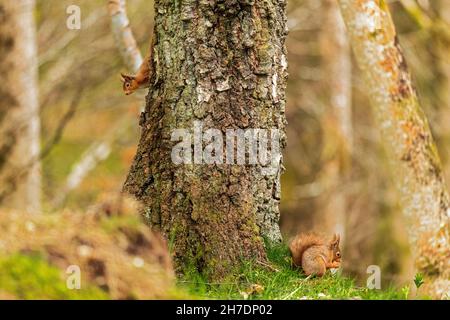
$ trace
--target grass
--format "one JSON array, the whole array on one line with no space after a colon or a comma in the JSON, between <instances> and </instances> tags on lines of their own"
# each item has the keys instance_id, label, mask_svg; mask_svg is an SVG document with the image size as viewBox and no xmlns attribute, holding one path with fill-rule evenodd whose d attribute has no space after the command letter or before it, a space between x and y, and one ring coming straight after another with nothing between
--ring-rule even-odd
<instances>
[{"instance_id":1,"label":"grass","mask_svg":"<svg viewBox=\"0 0 450 320\"><path fill-rule=\"evenodd\" d=\"M392 288L381 290L373 290L356 286L353 279L328 272L323 278L308 278L299 271L291 268L288 248L284 245L268 246L268 257L271 268L254 262L245 262L238 272L239 278L227 279L220 283L209 283L199 273L191 272L179 280L179 285L193 295L201 298L224 299L266 299L270 300L327 299L382 299L390 300L405 299L405 293Z\"/></svg>"}]
</instances>

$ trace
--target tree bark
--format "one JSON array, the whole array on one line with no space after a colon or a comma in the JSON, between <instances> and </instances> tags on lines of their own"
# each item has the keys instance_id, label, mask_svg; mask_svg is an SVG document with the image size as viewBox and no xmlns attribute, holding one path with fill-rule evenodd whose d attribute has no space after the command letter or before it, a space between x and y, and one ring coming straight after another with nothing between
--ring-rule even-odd
<instances>
[{"instance_id":1,"label":"tree bark","mask_svg":"<svg viewBox=\"0 0 450 320\"><path fill-rule=\"evenodd\" d=\"M388 152L391 157L401 195L401 202L409 231L409 236L417 269L427 277L427 291L436 296L447 295L450 287L449 274L450 270L449 199L437 150L426 118L422 110L397 38L394 25L385 1L377 0L340 0L340 7L349 32L351 41L359 66L364 77L377 121Z\"/></svg>"},{"instance_id":2,"label":"tree bark","mask_svg":"<svg viewBox=\"0 0 450 320\"><path fill-rule=\"evenodd\" d=\"M40 175L39 154L40 144L39 140L40 130L39 110L37 79L37 63L36 32L34 18L34 8L35 4L33 0L24 0L18 1L0 0L0 74L1 78L0 95L0 206L23 210L40 212L40 190L41 186Z\"/></svg>"},{"instance_id":3,"label":"tree bark","mask_svg":"<svg viewBox=\"0 0 450 320\"><path fill-rule=\"evenodd\" d=\"M265 174L261 164L216 164L176 164L170 159L174 143L170 139L175 129L188 129L191 133L195 122L201 123L205 131L211 128L217 129L223 134L229 129L241 129L258 128L279 130L281 149L285 143L285 89L287 73L285 42L286 30L285 1L276 0L262 1L241 0L211 1L206 0L178 2L159 0L155 2L155 43L152 63L154 70L151 80L152 87L148 96L146 108L141 117L142 134L137 153L124 187L125 191L134 195L145 204L145 215L150 223L165 234L171 245L177 270L182 271L190 265L213 279L225 276L242 259L265 259L263 236L276 242L281 239L278 223L279 217L281 154L277 157L274 174Z\"/></svg>"}]
</instances>

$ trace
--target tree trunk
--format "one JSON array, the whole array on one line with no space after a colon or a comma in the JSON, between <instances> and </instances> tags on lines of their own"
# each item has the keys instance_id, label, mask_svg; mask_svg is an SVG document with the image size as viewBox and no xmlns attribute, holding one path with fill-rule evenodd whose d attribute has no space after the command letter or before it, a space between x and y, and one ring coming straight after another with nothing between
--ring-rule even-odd
<instances>
[{"instance_id":1,"label":"tree trunk","mask_svg":"<svg viewBox=\"0 0 450 320\"><path fill-rule=\"evenodd\" d=\"M448 61L448 56L450 52L450 39L447 37L450 32L446 32L446 36L440 35L443 39L445 36L446 41L441 40L437 43L436 48L438 59L438 77L439 83L438 92L441 103L444 110L448 110L450 107L450 65ZM439 17L443 22L443 28L447 28L450 24L450 2L446 0L441 0L436 4L435 4L438 9Z\"/></svg>"},{"instance_id":2,"label":"tree trunk","mask_svg":"<svg viewBox=\"0 0 450 320\"><path fill-rule=\"evenodd\" d=\"M221 156L236 151L234 147L225 149L226 129L270 129L272 152L276 143L285 146L285 89L287 73L285 42L286 30L285 1L275 0L264 1L230 0L220 2L204 0L176 2L159 0L155 2L155 43L152 63L154 70L151 80L152 88L147 98L146 108L141 117L142 134L135 160L125 183L124 190L134 195L144 203L147 220L162 231L169 240L178 272L190 266L213 278L220 278L230 272L230 267L236 266L241 259L265 259L263 236L276 242L281 239L278 223L280 194L281 154L272 155L272 171L261 162L252 162L246 157L245 164L226 164ZM173 141L180 129L186 129L183 134L194 134L193 140L188 136L182 165L172 161L172 152L179 140ZM204 158L202 163L202 139L197 136L201 125L203 129Z\"/></svg>"},{"instance_id":3,"label":"tree trunk","mask_svg":"<svg viewBox=\"0 0 450 320\"><path fill-rule=\"evenodd\" d=\"M442 171L439 156L431 134L427 120L421 108L397 38L394 25L385 1L377 0L340 0L341 10L349 32L355 55L366 83L368 92L378 124L388 152L391 156L401 195L401 202L409 231L410 241L418 271L427 276L428 291L435 296L442 296L448 294L450 265L449 208L449 198Z\"/></svg>"},{"instance_id":4,"label":"tree trunk","mask_svg":"<svg viewBox=\"0 0 450 320\"><path fill-rule=\"evenodd\" d=\"M39 109L37 81L37 56L34 14L34 8L35 4L33 0L12 1L8 0L0 0L0 74L1 78L0 95L0 206L21 210L40 211L40 166L38 160L40 146L39 139L40 132Z\"/></svg>"},{"instance_id":5,"label":"tree trunk","mask_svg":"<svg viewBox=\"0 0 450 320\"><path fill-rule=\"evenodd\" d=\"M341 243L345 242L345 228L346 214L348 210L348 194L346 194L346 183L349 177L353 138L351 101L352 97L352 83L351 54L344 23L337 4L334 0L323 0L323 21L320 39L324 69L327 76L324 82L326 86L326 108L323 127L325 131L325 143L323 156L325 163L321 175L328 190L325 197L319 197L325 207L323 215L319 215L320 224L328 233L335 232L341 234Z\"/></svg>"}]
</instances>

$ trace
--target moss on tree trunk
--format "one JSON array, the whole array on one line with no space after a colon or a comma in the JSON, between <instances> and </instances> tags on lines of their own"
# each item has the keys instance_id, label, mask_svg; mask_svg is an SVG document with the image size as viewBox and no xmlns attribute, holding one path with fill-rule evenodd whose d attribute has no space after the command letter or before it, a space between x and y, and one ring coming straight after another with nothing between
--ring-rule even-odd
<instances>
[{"instance_id":1,"label":"moss on tree trunk","mask_svg":"<svg viewBox=\"0 0 450 320\"><path fill-rule=\"evenodd\" d=\"M225 135L226 129L243 129L256 128L281 130L280 143L284 147L286 64L285 38L286 30L285 1L275 0L258 1L246 0L223 0L177 1L157 0L155 4L155 42L152 63L155 71L151 79L152 88L147 98L146 108L141 117L142 134L137 153L124 187L125 191L133 194L144 203L146 216L151 224L162 231L170 242L178 271L190 266L213 278L221 278L242 259L265 259L263 236L276 241L281 239L278 223L279 216L281 156L276 166L275 174L264 174L261 165L193 164L175 165L171 159L172 148L176 142L170 140L175 129L193 129L195 121L200 121L204 129L216 128Z\"/></svg>"}]
</instances>

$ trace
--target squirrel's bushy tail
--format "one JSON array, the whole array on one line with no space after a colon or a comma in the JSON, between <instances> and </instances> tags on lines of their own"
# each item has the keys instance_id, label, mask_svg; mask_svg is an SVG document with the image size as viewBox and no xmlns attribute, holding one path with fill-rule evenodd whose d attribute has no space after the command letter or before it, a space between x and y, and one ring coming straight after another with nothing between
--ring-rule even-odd
<instances>
[{"instance_id":1,"label":"squirrel's bushy tail","mask_svg":"<svg viewBox=\"0 0 450 320\"><path fill-rule=\"evenodd\" d=\"M302 266L302 257L304 252L310 247L323 244L323 241L321 237L313 233L306 234L300 234L295 237L291 242L289 246L293 261L294 265L300 267Z\"/></svg>"}]
</instances>

